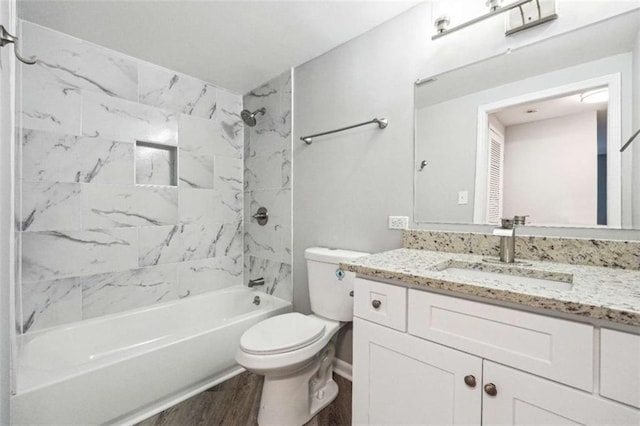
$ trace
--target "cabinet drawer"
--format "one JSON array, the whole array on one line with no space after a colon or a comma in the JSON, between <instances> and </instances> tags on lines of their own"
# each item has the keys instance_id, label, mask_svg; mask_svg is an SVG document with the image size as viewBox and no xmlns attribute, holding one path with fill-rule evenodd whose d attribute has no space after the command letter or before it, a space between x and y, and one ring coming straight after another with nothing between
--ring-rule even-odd
<instances>
[{"instance_id":1,"label":"cabinet drawer","mask_svg":"<svg viewBox=\"0 0 640 426\"><path fill-rule=\"evenodd\" d=\"M403 287L386 284L360 278L356 278L354 285L354 316L362 318L403 332L406 331L406 307L407 289Z\"/></svg>"},{"instance_id":2,"label":"cabinet drawer","mask_svg":"<svg viewBox=\"0 0 640 426\"><path fill-rule=\"evenodd\" d=\"M525 312L416 290L409 290L409 303L408 332L414 335L548 378L588 391L593 391L593 326Z\"/></svg>"},{"instance_id":3,"label":"cabinet drawer","mask_svg":"<svg viewBox=\"0 0 640 426\"><path fill-rule=\"evenodd\" d=\"M640 408L640 336L606 329L601 329L601 346L600 395Z\"/></svg>"}]
</instances>

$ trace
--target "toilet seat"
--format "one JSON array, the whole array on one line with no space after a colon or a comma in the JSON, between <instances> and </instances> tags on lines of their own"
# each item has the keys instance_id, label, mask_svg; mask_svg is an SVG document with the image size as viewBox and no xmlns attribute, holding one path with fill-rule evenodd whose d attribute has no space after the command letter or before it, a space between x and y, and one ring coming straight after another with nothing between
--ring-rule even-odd
<instances>
[{"instance_id":1,"label":"toilet seat","mask_svg":"<svg viewBox=\"0 0 640 426\"><path fill-rule=\"evenodd\" d=\"M246 353L254 355L266 355L281 354L298 350L313 344L322 338L325 333L325 324L312 316L308 316L297 313L289 313L269 318L253 326L242 335L240 342L240 349Z\"/></svg>"}]
</instances>

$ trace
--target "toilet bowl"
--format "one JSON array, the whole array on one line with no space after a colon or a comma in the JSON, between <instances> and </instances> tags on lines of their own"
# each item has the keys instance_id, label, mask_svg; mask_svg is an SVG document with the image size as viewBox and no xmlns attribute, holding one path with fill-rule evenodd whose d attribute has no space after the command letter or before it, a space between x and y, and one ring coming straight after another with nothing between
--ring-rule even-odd
<instances>
[{"instance_id":1,"label":"toilet bowl","mask_svg":"<svg viewBox=\"0 0 640 426\"><path fill-rule=\"evenodd\" d=\"M337 331L347 322L353 321L353 300L352 293L355 274L341 270L338 266L339 261L365 256L369 253L323 248L311 248L304 251L307 262L310 300L313 314L305 315L295 312L269 318L253 326L242 335L236 355L236 361L247 370L265 376L257 422L262 426L270 425L297 426L304 424L336 398L339 389L332 377Z\"/></svg>"},{"instance_id":2,"label":"toilet bowl","mask_svg":"<svg viewBox=\"0 0 640 426\"><path fill-rule=\"evenodd\" d=\"M238 363L249 370L258 374L286 375L300 368L306 364L327 345L338 330L344 323L325 319L312 314L307 316L295 312L272 317L257 324L246 332L241 338L240 349L235 357Z\"/></svg>"}]
</instances>

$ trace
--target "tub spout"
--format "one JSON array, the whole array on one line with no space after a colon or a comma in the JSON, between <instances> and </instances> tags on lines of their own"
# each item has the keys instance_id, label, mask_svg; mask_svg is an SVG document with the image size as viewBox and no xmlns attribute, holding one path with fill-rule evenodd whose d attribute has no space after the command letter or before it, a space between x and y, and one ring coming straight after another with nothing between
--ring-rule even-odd
<instances>
[{"instance_id":1,"label":"tub spout","mask_svg":"<svg viewBox=\"0 0 640 426\"><path fill-rule=\"evenodd\" d=\"M250 288L257 286L263 286L265 283L265 281L263 277L261 277L253 280L249 280L248 285L249 289Z\"/></svg>"}]
</instances>

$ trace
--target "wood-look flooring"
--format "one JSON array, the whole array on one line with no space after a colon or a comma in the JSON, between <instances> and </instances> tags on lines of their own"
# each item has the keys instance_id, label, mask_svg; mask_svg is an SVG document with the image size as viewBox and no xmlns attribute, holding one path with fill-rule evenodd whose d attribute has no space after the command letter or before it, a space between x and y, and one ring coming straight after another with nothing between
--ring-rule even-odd
<instances>
[{"instance_id":1,"label":"wood-look flooring","mask_svg":"<svg viewBox=\"0 0 640 426\"><path fill-rule=\"evenodd\" d=\"M138 424L138 426L204 426L215 425L234 426L257 425L257 419L262 388L263 378L249 372L245 372L151 417ZM351 426L351 382L339 376L334 374L334 379L339 387L339 394L335 400L304 426Z\"/></svg>"}]
</instances>

